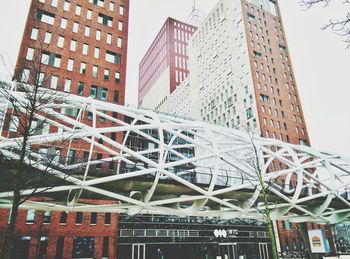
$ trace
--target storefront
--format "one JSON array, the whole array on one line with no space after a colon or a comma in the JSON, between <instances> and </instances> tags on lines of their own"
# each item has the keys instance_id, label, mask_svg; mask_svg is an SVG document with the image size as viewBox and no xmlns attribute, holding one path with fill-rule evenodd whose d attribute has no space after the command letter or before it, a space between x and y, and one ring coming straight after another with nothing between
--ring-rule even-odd
<instances>
[{"instance_id":1,"label":"storefront","mask_svg":"<svg viewBox=\"0 0 350 259\"><path fill-rule=\"evenodd\" d=\"M117 246L117 259L153 259L157 258L170 259L266 259L270 258L270 240L268 236L266 225L260 222L248 220L232 220L226 221L215 218L209 219L191 217L183 218L162 216L136 216L132 217L124 216L120 216Z\"/></svg>"}]
</instances>

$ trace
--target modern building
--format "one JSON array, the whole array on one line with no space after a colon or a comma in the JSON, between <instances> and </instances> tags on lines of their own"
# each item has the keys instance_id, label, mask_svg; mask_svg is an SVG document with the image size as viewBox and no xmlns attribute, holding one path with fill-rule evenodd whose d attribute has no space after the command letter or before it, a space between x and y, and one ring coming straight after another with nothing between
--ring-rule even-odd
<instances>
[{"instance_id":1,"label":"modern building","mask_svg":"<svg viewBox=\"0 0 350 259\"><path fill-rule=\"evenodd\" d=\"M32 0L24 32L15 70L15 80L31 84L39 83L44 87L66 92L72 94L94 98L103 101L124 105L128 35L129 0ZM18 258L72 258L78 257L103 258L115 258L118 215L89 213L70 213L66 214L20 210L16 233L18 237L18 243L25 251L15 249L16 253L21 253ZM75 159L84 159L89 147L81 146L77 143L72 143L69 153L63 149L60 154ZM113 162L93 166L90 170L102 173L112 174L115 168ZM2 220L0 229L0 254L7 232L7 220ZM15 134L17 129L6 119L2 134ZM98 128L110 126L103 118L97 116L96 123ZM76 119L77 111L68 108L60 111ZM108 156L103 151L97 149L94 155L101 159ZM92 114L88 113L81 119L92 124L93 120ZM9 214L9 210L0 210L1 217L6 219ZM56 127L45 128L47 132L54 133L60 130ZM116 134L113 139L122 142L123 134ZM117 114L107 114L118 119L123 119ZM88 202L99 204L104 201L89 201ZM39 250L40 257L36 255ZM38 246L44 248L38 250Z\"/></svg>"},{"instance_id":2,"label":"modern building","mask_svg":"<svg viewBox=\"0 0 350 259\"><path fill-rule=\"evenodd\" d=\"M191 36L195 31L197 27L169 17L162 27L148 50L139 65L139 98L138 102L140 106L157 110L170 111L170 103L169 101L170 95L176 88L189 74L188 61L187 44Z\"/></svg>"},{"instance_id":3,"label":"modern building","mask_svg":"<svg viewBox=\"0 0 350 259\"><path fill-rule=\"evenodd\" d=\"M191 38L188 44L189 66L190 75L172 94L170 100L173 113L191 118L225 126L253 132L267 138L273 138L293 144L310 145L310 142L300 100L279 8L278 1L270 0L220 0L215 7L198 28ZM306 249L301 240L300 234L296 229L298 225L285 222L277 222L281 252L288 252ZM282 169L284 165L280 163L274 163L270 170L277 168ZM330 229L326 231L330 246L333 246ZM309 229L320 228L320 226L308 224ZM293 190L294 186L284 186L289 190Z\"/></svg>"}]
</instances>

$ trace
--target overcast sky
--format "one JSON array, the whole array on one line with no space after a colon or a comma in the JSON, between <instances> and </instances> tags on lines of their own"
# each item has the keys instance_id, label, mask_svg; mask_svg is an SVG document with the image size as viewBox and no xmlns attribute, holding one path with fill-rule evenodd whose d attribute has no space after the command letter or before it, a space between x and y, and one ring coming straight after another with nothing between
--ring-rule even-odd
<instances>
[{"instance_id":1,"label":"overcast sky","mask_svg":"<svg viewBox=\"0 0 350 259\"><path fill-rule=\"evenodd\" d=\"M348 10L340 4L325 8L315 8L307 11L298 6L298 0L279 1L297 83L312 144L316 148L335 151L350 156L350 85L349 81L350 67L350 50L345 50L345 46L340 37L332 33L319 29L332 17L338 17L344 15ZM189 14L193 4L193 0L131 0L130 9L129 43L128 58L126 99L127 103L136 104L137 98L138 72L138 64L167 17L169 16L185 21ZM16 60L29 6L31 0L12 0L2 4L0 11L0 52L8 55L13 64ZM208 13L217 0L197 0L197 8ZM0 66L0 74L4 74L4 69Z\"/></svg>"}]
</instances>

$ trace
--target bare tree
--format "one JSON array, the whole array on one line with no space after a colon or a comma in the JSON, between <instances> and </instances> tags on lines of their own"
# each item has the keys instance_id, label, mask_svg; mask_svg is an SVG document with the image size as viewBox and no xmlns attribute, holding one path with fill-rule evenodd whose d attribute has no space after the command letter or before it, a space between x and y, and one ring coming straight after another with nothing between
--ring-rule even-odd
<instances>
[{"instance_id":1,"label":"bare tree","mask_svg":"<svg viewBox=\"0 0 350 259\"><path fill-rule=\"evenodd\" d=\"M18 61L14 81L10 86L4 83L0 83L0 99L6 103L3 118L3 122L0 126L0 135L3 140L11 142L10 148L4 148L0 147L0 174L3 180L6 185L0 186L0 191L7 191L12 193L12 204L7 237L5 244L2 258L10 259L15 236L15 229L20 205L33 197L37 197L55 186L62 184L66 180L63 178L59 179L52 175L54 170L58 168L62 169L59 162L65 154L60 149L65 147L69 141L69 137L63 137L48 146L31 145L31 138L44 132L50 133L50 121L56 120L53 116L47 115L47 108L50 104L60 102L64 99L63 87L56 86L55 89L46 89L51 87L52 75L45 70L45 66L52 62L50 54L46 50L44 45L40 41L29 55L26 60Z\"/></svg>"},{"instance_id":2,"label":"bare tree","mask_svg":"<svg viewBox=\"0 0 350 259\"><path fill-rule=\"evenodd\" d=\"M350 48L350 10L349 12L350 1L348 0L301 0L300 5L309 9L310 8L317 5L322 5L325 7L329 6L331 3L335 2L339 2L343 3L344 7L348 10L345 16L341 18L332 19L326 24L322 27L323 30L327 30L329 29L342 36L347 46L347 48Z\"/></svg>"}]
</instances>

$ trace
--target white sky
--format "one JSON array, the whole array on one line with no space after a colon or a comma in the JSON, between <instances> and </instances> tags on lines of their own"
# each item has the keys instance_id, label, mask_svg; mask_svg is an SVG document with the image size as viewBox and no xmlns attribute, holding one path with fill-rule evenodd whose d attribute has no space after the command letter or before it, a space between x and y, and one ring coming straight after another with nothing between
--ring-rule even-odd
<instances>
[{"instance_id":1,"label":"white sky","mask_svg":"<svg viewBox=\"0 0 350 259\"><path fill-rule=\"evenodd\" d=\"M347 10L340 4L324 9L320 7L305 11L298 4L299 0L280 0L280 6L290 52L305 117L313 147L325 150L331 150L350 156L350 84L349 80L350 66L350 50L346 50L341 38L333 33L320 30L321 26L332 17L339 17L345 14ZM191 10L193 0L131 0L130 7L129 42L127 76L126 103L136 104L137 98L138 72L138 64L167 17L170 16L185 21ZM4 2L0 9L0 53L6 53L13 64L15 64L29 7L30 0L13 0ZM217 0L197 0L197 8L208 13ZM0 66L0 76L4 74L4 68Z\"/></svg>"}]
</instances>

